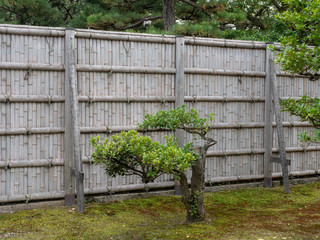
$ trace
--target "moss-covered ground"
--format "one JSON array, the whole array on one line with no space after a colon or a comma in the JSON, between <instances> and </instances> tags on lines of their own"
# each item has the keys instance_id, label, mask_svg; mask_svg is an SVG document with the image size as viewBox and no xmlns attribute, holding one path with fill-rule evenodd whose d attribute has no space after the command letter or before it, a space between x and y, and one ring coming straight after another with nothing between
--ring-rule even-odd
<instances>
[{"instance_id":1,"label":"moss-covered ground","mask_svg":"<svg viewBox=\"0 0 320 240\"><path fill-rule=\"evenodd\" d=\"M152 197L144 199L121 201L104 204L98 203L86 203L86 214L78 214L74 208L67 207L43 208L0 215L0 239L115 239L131 239L143 239L221 239L225 240L232 239L306 239L320 239L320 182L315 183L293 186L291 195L284 194L282 187L269 189L260 188L237 190L206 194L205 201L207 216L204 222L193 224L185 224L185 209L177 196L159 197Z\"/></svg>"}]
</instances>

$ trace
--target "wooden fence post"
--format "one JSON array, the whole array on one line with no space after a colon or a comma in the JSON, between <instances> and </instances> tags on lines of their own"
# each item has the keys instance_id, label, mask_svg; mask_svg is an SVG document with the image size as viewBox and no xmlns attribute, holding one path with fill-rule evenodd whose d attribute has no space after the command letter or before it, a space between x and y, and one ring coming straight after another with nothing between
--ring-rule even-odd
<instances>
[{"instance_id":1,"label":"wooden fence post","mask_svg":"<svg viewBox=\"0 0 320 240\"><path fill-rule=\"evenodd\" d=\"M184 92L185 88L184 63L184 54L185 50L184 46L185 44L185 40L184 36L176 36L176 57L175 62L176 66L175 83L175 107L176 107L184 105ZM178 139L178 144L181 148L182 147L184 142L184 132L182 129L178 129L175 135ZM174 186L176 196L177 195L182 195L180 183L179 181L175 181Z\"/></svg>"},{"instance_id":2,"label":"wooden fence post","mask_svg":"<svg viewBox=\"0 0 320 240\"><path fill-rule=\"evenodd\" d=\"M79 117L78 94L77 81L75 53L75 31L72 29L66 29L65 56L65 68L66 66L65 75L65 107L66 111L65 118L66 116L65 131L65 150L67 153L68 158L64 158L66 162L65 166L70 166L70 172L67 168L65 171L65 180L69 180L71 182L66 182L67 190L65 199L65 202L69 204L74 203L74 176L76 180L77 206L80 213L84 212L84 188L83 183L84 177L82 167L82 162L80 150L80 136ZM67 194L71 194L68 197Z\"/></svg>"},{"instance_id":3,"label":"wooden fence post","mask_svg":"<svg viewBox=\"0 0 320 240\"><path fill-rule=\"evenodd\" d=\"M65 199L65 205L68 206L75 205L75 184L74 149L72 121L71 110L71 85L70 87L71 81L70 79L71 77L70 65L71 57L74 45L75 31L71 29L66 29L65 32L65 124L64 147L64 162L65 160L64 169L64 177Z\"/></svg>"},{"instance_id":4,"label":"wooden fence post","mask_svg":"<svg viewBox=\"0 0 320 240\"><path fill-rule=\"evenodd\" d=\"M271 162L272 146L272 88L271 79L270 58L273 62L273 55L270 49L268 49L269 45L271 45L267 42L266 51L266 67L265 72L266 70L265 87L265 115L264 138L264 151L265 149L264 156L264 186L267 187L272 187L272 166Z\"/></svg>"}]
</instances>

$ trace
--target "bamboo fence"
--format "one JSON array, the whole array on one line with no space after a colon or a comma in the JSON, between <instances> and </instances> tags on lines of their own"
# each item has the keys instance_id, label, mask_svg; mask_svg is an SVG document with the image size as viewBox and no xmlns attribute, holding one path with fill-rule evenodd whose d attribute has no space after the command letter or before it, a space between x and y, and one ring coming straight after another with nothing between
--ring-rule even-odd
<instances>
[{"instance_id":1,"label":"bamboo fence","mask_svg":"<svg viewBox=\"0 0 320 240\"><path fill-rule=\"evenodd\" d=\"M137 177L131 176L111 178L105 175L102 166L92 164L90 160L91 148L89 142L90 138L99 135L106 137L119 132L134 129L146 114L184 104L189 108L196 108L202 117L207 117L210 112L215 115L210 133L219 143L209 151L206 166L206 179L208 183L217 183L239 181L250 181L264 179L271 153L278 154L278 143L275 131L275 120L266 107L270 101L271 93L265 85L270 75L267 59L269 55L266 42L257 42L126 33L10 25L0 25L0 203L64 198L72 202L75 192L75 174L81 166L74 166L74 150L79 149L77 158L83 160L84 194L95 194L142 190L146 187ZM312 145L307 148L297 140L299 132L312 129L310 124L304 123L284 112L282 116L287 155L291 162L289 169L291 176L319 175L320 167L320 146ZM281 71L280 67L276 66L279 94L281 98L298 98L307 93L315 97L320 90L320 83L310 81L302 76L293 76ZM174 186L172 176L165 175L158 178L155 183L147 184L149 189L169 188ZM155 130L145 133L160 142L168 132ZM271 177L281 177L281 166L273 162ZM72 92L73 87L69 81L70 72L75 71L76 93ZM186 141L192 140L190 136L178 133ZM78 119L73 117L73 111L79 112ZM79 143L73 141L79 133Z\"/></svg>"}]
</instances>

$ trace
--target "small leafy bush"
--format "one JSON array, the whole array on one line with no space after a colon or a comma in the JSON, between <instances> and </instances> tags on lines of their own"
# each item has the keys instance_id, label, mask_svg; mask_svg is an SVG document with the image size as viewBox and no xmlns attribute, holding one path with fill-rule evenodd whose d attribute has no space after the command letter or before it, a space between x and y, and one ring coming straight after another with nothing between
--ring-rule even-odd
<instances>
[{"instance_id":1,"label":"small leafy bush","mask_svg":"<svg viewBox=\"0 0 320 240\"><path fill-rule=\"evenodd\" d=\"M314 128L311 134L309 134L305 131L303 131L300 135L300 139L301 141L310 143L312 142L316 143L320 143L320 99L316 97L314 98L310 97L306 95L299 100L287 99L289 100L282 100L281 103L283 106L283 111L287 111L291 114L289 115L299 116L301 121L311 123Z\"/></svg>"},{"instance_id":2,"label":"small leafy bush","mask_svg":"<svg viewBox=\"0 0 320 240\"><path fill-rule=\"evenodd\" d=\"M137 175L141 177L143 183L153 182L158 177L162 174L173 174L176 176L190 168L197 158L198 156L191 151L192 143L188 143L182 148L177 147L177 140L171 135L165 138L166 142L165 145L155 141L152 141L150 137L138 135L137 131L131 130L132 131L125 132L100 141L100 136L91 139L91 143L94 148L92 159L94 163L102 163L108 175L114 177L118 175Z\"/></svg>"}]
</instances>

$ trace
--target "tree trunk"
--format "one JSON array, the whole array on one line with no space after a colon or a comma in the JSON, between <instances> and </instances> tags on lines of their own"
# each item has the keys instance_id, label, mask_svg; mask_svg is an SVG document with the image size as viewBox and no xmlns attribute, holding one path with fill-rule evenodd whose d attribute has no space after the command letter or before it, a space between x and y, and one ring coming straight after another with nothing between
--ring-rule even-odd
<instances>
[{"instance_id":1,"label":"tree trunk","mask_svg":"<svg viewBox=\"0 0 320 240\"><path fill-rule=\"evenodd\" d=\"M175 23L175 15L174 4L174 0L162 0L163 8L163 16L165 31L167 31L171 30L171 29Z\"/></svg>"},{"instance_id":2,"label":"tree trunk","mask_svg":"<svg viewBox=\"0 0 320 240\"><path fill-rule=\"evenodd\" d=\"M205 213L203 197L204 183L205 158L202 158L198 160L192 168L191 187L190 190L185 173L180 173L180 179L182 194L182 201L186 207L187 213L187 217L186 221L190 223L191 222L198 222L203 221L205 217Z\"/></svg>"}]
</instances>

